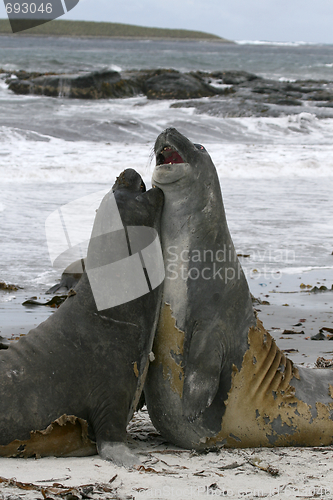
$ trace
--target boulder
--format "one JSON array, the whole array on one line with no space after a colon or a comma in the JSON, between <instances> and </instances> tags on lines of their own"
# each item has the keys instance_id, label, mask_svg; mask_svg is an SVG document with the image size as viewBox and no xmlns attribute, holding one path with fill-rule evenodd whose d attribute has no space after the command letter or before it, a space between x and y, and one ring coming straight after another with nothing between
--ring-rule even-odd
<instances>
[{"instance_id":1,"label":"boulder","mask_svg":"<svg viewBox=\"0 0 333 500\"><path fill-rule=\"evenodd\" d=\"M207 84L197 76L190 74L181 73L174 70L161 70L146 80L143 85L143 93L150 99L183 99L207 97L215 95L220 92Z\"/></svg>"}]
</instances>

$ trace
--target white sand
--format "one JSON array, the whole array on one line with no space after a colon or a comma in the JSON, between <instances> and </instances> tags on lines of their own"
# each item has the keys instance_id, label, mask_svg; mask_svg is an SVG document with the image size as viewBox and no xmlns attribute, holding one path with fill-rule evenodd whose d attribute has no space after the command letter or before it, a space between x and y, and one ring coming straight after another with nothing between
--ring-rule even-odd
<instances>
[{"instance_id":1,"label":"white sand","mask_svg":"<svg viewBox=\"0 0 333 500\"><path fill-rule=\"evenodd\" d=\"M0 476L7 479L15 478L11 486L4 483L0 483L0 497L8 500L54 498L64 498L74 500L83 498L128 499L176 499L183 500L213 497L249 499L256 498L319 498L328 500L333 498L333 447L311 448L288 448L224 449L206 454L201 454L179 449L164 442L154 429L145 410L138 413L129 426L129 432L134 437L143 465L137 469L127 470L102 460L99 456L80 458L9 459L0 458ZM28 486L17 483L31 483L33 489L24 489Z\"/></svg>"},{"instance_id":2,"label":"white sand","mask_svg":"<svg viewBox=\"0 0 333 500\"><path fill-rule=\"evenodd\" d=\"M225 449L200 455L166 444L153 427L146 411L137 413L129 426L129 431L134 439L143 464L141 469L127 470L102 460L98 456L81 458L7 459L0 458L0 477L8 479L16 478L11 487L0 480L0 499L9 500L55 498L70 500L102 498L108 499L199 500L210 497L249 499L255 498L294 499L316 498L326 500L333 500L333 446L319 448ZM331 292L317 295L306 293L283 295L275 293L269 295L270 306L258 305L259 315L282 349L297 348L290 356L297 363L313 366L318 355L332 358L333 342L326 341L320 342L305 339L317 333L322 326L332 326ZM4 333L11 337L10 328L17 330L16 322L26 323L27 314L20 305L21 301L17 304L4 309L16 325L4 322ZM305 321L302 325L303 335L282 335L283 329L292 327L302 317ZM42 307L30 317L39 324ZM33 484L32 489L28 489L17 482ZM58 487L49 489L56 482ZM289 307L281 306L288 301Z\"/></svg>"}]
</instances>

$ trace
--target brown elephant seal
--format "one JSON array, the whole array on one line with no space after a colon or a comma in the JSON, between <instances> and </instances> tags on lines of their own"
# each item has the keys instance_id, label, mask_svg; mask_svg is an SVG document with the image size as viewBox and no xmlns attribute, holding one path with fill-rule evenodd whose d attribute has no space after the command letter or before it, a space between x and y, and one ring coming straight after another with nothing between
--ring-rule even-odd
<instances>
[{"instance_id":1,"label":"brown elephant seal","mask_svg":"<svg viewBox=\"0 0 333 500\"><path fill-rule=\"evenodd\" d=\"M138 403L145 379L159 312L164 271L162 255L158 236L163 202L163 192L157 188L145 192L140 175L128 168L118 178L113 188L104 198L97 212L88 249L86 269L72 294L53 315L5 351L0 351L0 456L81 456L98 451L102 458L112 460L118 464L130 465L139 459L124 446L126 439L126 427ZM77 425L72 433L70 424Z\"/></svg>"},{"instance_id":2,"label":"brown elephant seal","mask_svg":"<svg viewBox=\"0 0 333 500\"><path fill-rule=\"evenodd\" d=\"M217 173L211 158L203 146L194 144L175 129L171 127L159 135L155 143L156 165L152 180L153 184L161 188L165 197L162 219L161 234L166 272L161 313L153 348L155 360L150 366L145 388L145 395L149 413L155 426L166 439L181 447L200 450L217 445L245 447L252 446L333 444L333 372L298 368L282 354L269 334L255 317L248 285L237 258L227 225Z\"/></svg>"}]
</instances>

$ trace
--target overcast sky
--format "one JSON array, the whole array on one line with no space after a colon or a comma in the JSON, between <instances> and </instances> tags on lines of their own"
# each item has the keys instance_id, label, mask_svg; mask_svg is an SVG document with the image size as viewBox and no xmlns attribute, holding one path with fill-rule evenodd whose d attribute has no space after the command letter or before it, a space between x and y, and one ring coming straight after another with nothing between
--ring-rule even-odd
<instances>
[{"instance_id":1,"label":"overcast sky","mask_svg":"<svg viewBox=\"0 0 333 500\"><path fill-rule=\"evenodd\" d=\"M115 22L154 27L187 29L208 32L233 40L301 41L324 43L333 43L333 0L158 0L80 0L78 5L61 19L68 19ZM0 17L6 17L4 5L0 0Z\"/></svg>"}]
</instances>

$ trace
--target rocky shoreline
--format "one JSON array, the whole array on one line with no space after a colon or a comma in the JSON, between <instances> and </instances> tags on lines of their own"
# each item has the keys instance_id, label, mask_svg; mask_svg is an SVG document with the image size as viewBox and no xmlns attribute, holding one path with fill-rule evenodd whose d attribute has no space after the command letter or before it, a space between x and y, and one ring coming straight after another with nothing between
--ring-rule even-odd
<instances>
[{"instance_id":1,"label":"rocky shoreline","mask_svg":"<svg viewBox=\"0 0 333 500\"><path fill-rule=\"evenodd\" d=\"M279 116L283 114L298 114L304 111L313 113L320 118L333 117L333 82L321 80L303 80L292 82L268 79L243 71L226 71L204 72L200 71L185 73L172 69L135 70L120 72L109 70L75 74L32 73L21 71L8 72L0 69L0 77L15 94L28 95L43 95L51 97L63 97L81 99L95 99L126 98L144 95L150 100L161 100L166 99L178 101L171 104L172 108L187 107L195 107L198 113L204 113L214 116L232 117L239 116Z\"/></svg>"}]
</instances>

